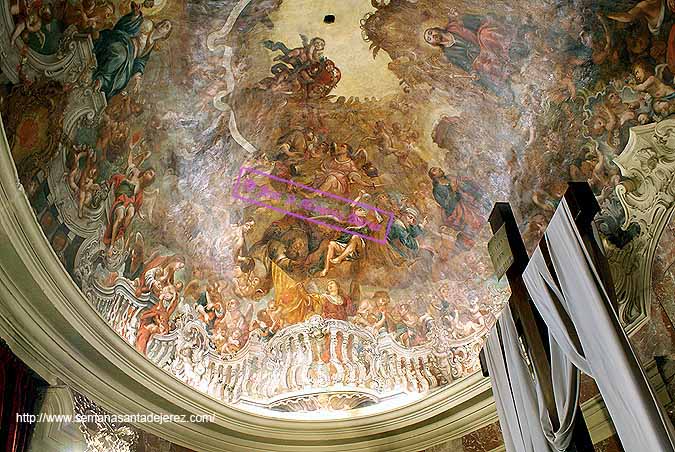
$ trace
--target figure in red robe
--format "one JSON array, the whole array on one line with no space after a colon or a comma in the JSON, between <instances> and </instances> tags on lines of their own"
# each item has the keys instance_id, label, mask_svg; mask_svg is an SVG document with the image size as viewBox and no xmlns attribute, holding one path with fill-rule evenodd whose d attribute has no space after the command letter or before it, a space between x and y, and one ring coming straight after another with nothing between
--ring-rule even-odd
<instances>
[{"instance_id":1,"label":"figure in red robe","mask_svg":"<svg viewBox=\"0 0 675 452\"><path fill-rule=\"evenodd\" d=\"M513 43L513 38L504 28L495 23L492 19L473 15L466 15L461 18L453 17L445 28L435 27L426 29L424 33L424 39L430 45L441 48L446 58L453 64L463 70L480 84L498 94L502 93L513 70L510 55Z\"/></svg>"},{"instance_id":2,"label":"figure in red robe","mask_svg":"<svg viewBox=\"0 0 675 452\"><path fill-rule=\"evenodd\" d=\"M136 337L135 346L136 350L145 355L147 351L147 346L151 339L157 334L165 334L169 332L169 321L178 304L179 297L179 293L182 288L182 282L177 282L175 286L168 286L162 291L156 304L146 310L140 317L140 321Z\"/></svg>"},{"instance_id":3,"label":"figure in red robe","mask_svg":"<svg viewBox=\"0 0 675 452\"><path fill-rule=\"evenodd\" d=\"M116 174L111 177L110 181L115 197L111 208L109 217L103 240L104 244L111 249L114 244L119 238L124 236L127 230L136 214L140 209L143 202L143 190L155 181L155 172L152 168L142 171L133 166L126 175L122 174Z\"/></svg>"}]
</instances>

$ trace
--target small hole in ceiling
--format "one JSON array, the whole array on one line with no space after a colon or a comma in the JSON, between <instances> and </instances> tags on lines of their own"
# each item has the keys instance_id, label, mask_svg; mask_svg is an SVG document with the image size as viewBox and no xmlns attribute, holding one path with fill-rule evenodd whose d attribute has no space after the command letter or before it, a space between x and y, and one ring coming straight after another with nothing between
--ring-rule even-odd
<instances>
[{"instance_id":1,"label":"small hole in ceiling","mask_svg":"<svg viewBox=\"0 0 675 452\"><path fill-rule=\"evenodd\" d=\"M331 14L327 15L326 15L323 20L325 24L331 24L335 22L335 16Z\"/></svg>"}]
</instances>

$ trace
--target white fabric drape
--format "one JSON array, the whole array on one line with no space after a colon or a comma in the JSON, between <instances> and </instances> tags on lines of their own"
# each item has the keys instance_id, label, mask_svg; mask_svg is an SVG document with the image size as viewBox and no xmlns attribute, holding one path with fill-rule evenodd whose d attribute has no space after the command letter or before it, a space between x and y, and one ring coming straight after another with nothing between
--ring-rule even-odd
<instances>
[{"instance_id":1,"label":"white fabric drape","mask_svg":"<svg viewBox=\"0 0 675 452\"><path fill-rule=\"evenodd\" d=\"M579 399L579 371L567 357L552 337L549 337L551 356L551 375L553 391L559 425L558 429L554 430L551 418L544 403L543 391L540 384L541 380L538 376L535 380L538 398L540 414L540 424L545 436L556 451L565 451L569 446L572 438Z\"/></svg>"},{"instance_id":2,"label":"white fabric drape","mask_svg":"<svg viewBox=\"0 0 675 452\"><path fill-rule=\"evenodd\" d=\"M601 394L626 452L668 452L675 451L673 440L675 436L672 425L657 401L655 394L639 364L576 227L567 203L563 199L548 227L545 238L559 286L550 273L540 249L536 250L523 276L528 291L548 327L555 349L565 355L570 362L595 379ZM561 380L558 389L568 386L562 377L570 369L561 359L553 376Z\"/></svg>"},{"instance_id":3,"label":"white fabric drape","mask_svg":"<svg viewBox=\"0 0 675 452\"><path fill-rule=\"evenodd\" d=\"M492 389L505 446L507 452L520 452L527 451L515 403L511 389L511 385L506 367L501 344L496 324L488 336L484 349L486 361L491 381Z\"/></svg>"},{"instance_id":4,"label":"white fabric drape","mask_svg":"<svg viewBox=\"0 0 675 452\"><path fill-rule=\"evenodd\" d=\"M552 451L539 423L540 413L538 405L534 382L520 352L518 336L513 318L508 305L499 318L498 322L501 333L501 339L496 325L492 330L486 342L485 353L487 364L491 379L493 391L501 427L507 452L548 452Z\"/></svg>"},{"instance_id":5,"label":"white fabric drape","mask_svg":"<svg viewBox=\"0 0 675 452\"><path fill-rule=\"evenodd\" d=\"M579 400L579 368L588 374L587 363L578 349L574 346L575 342L569 335L575 329L564 307L555 301L561 294L548 270L541 249L537 247L523 276L524 281L532 298L548 297L549 302L544 304L535 302L538 311L549 328L549 341L552 385L559 423L558 429L554 430L550 417L543 402L543 397L539 383L539 378L536 379L541 416L541 425L546 436L557 451L565 451L569 445L572 438L576 411ZM532 269L543 269L541 276L538 271Z\"/></svg>"}]
</instances>

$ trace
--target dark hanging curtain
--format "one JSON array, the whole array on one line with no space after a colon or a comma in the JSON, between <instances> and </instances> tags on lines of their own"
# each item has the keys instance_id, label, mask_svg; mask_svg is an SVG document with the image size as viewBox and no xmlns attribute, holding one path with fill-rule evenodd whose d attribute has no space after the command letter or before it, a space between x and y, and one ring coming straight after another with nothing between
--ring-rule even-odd
<instances>
[{"instance_id":1,"label":"dark hanging curtain","mask_svg":"<svg viewBox=\"0 0 675 452\"><path fill-rule=\"evenodd\" d=\"M5 342L0 339L0 392L2 399L0 406L0 449L9 452L23 452L28 449L29 439L35 424L26 419L18 419L17 414L37 415L39 395L47 384L13 354Z\"/></svg>"}]
</instances>

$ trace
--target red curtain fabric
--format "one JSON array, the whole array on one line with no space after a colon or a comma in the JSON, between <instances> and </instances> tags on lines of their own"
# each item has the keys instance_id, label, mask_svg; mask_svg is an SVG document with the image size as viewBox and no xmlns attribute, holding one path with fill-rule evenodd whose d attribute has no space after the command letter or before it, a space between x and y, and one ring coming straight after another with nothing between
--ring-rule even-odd
<instances>
[{"instance_id":1,"label":"red curtain fabric","mask_svg":"<svg viewBox=\"0 0 675 452\"><path fill-rule=\"evenodd\" d=\"M3 450L7 452L25 452L28 448L30 435L34 427L34 423L18 419L17 414L37 414L37 404L40 388L43 384L42 380L29 368L15 356L4 342L0 340L0 394L2 398L0 405L0 447L4 446Z\"/></svg>"}]
</instances>

